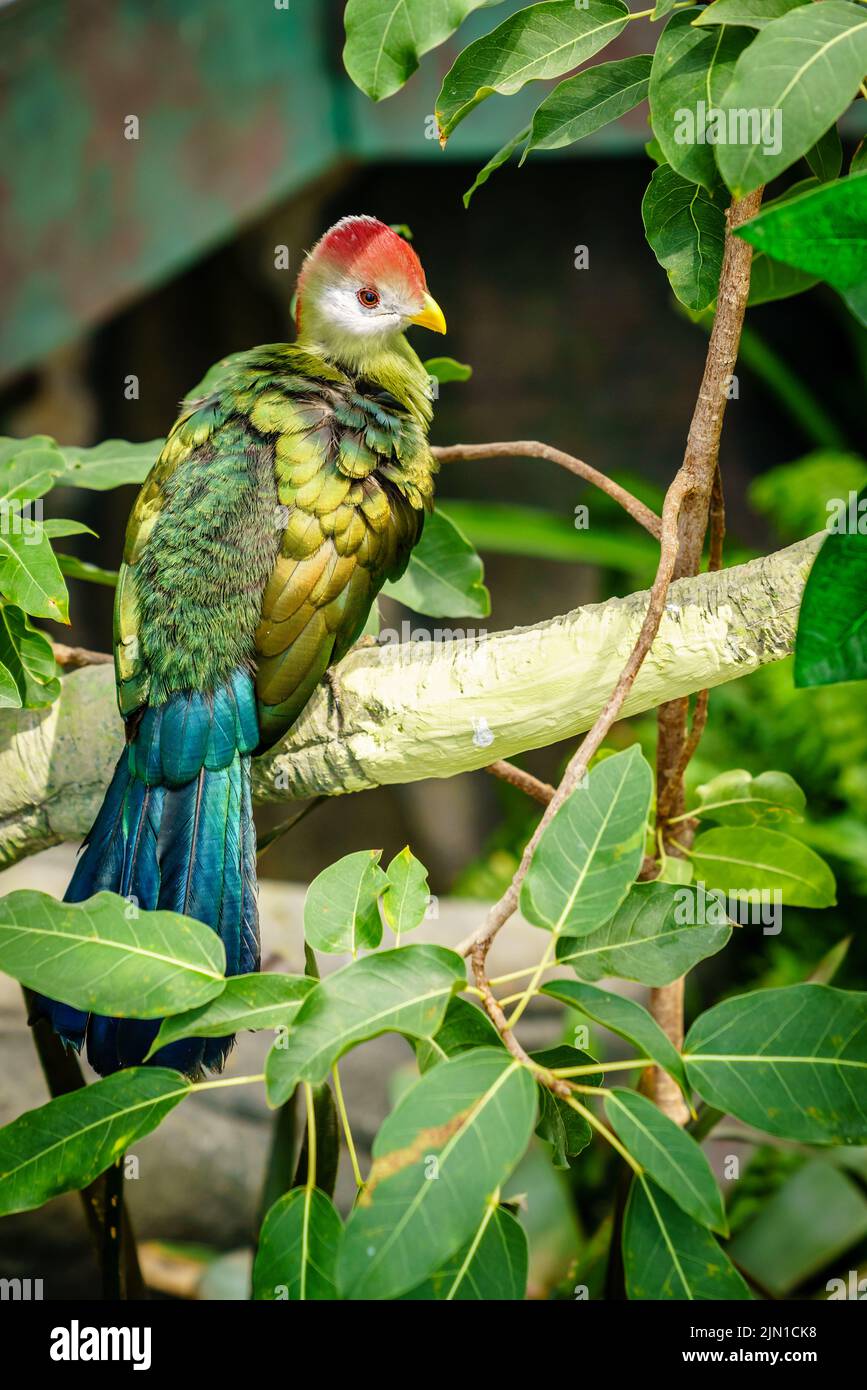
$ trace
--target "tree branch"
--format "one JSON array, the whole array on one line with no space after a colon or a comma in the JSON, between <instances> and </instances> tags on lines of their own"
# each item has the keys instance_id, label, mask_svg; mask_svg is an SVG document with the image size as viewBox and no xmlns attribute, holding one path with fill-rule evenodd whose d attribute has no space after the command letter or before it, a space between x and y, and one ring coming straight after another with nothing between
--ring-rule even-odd
<instances>
[{"instance_id":1,"label":"tree branch","mask_svg":"<svg viewBox=\"0 0 867 1390\"><path fill-rule=\"evenodd\" d=\"M253 766L256 800L273 802L360 790L480 769L497 760L573 737L591 725L611 693L647 613L648 593L644 592L581 608L532 627L468 639L367 648L350 654L340 666L341 710L321 687L286 740ZM619 714L636 714L675 698L740 677L791 652L802 588L823 535L742 566L672 584L657 637ZM80 839L92 823L123 745L110 666L89 666L64 676L60 699L44 711L0 711L0 867L66 839Z\"/></svg>"},{"instance_id":2,"label":"tree branch","mask_svg":"<svg viewBox=\"0 0 867 1390\"><path fill-rule=\"evenodd\" d=\"M542 458L555 463L594 485L618 502L626 511L656 539L661 537L661 520L653 511L624 488L587 463L547 444L537 441L512 441L480 444L461 444L433 447L431 451L440 462L471 461L509 457L527 457Z\"/></svg>"}]
</instances>

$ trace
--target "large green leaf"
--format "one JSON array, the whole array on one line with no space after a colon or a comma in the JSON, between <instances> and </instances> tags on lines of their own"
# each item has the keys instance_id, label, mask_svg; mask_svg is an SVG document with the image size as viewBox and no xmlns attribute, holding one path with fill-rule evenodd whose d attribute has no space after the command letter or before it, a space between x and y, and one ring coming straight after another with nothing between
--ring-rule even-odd
<instances>
[{"instance_id":1,"label":"large green leaf","mask_svg":"<svg viewBox=\"0 0 867 1390\"><path fill-rule=\"evenodd\" d=\"M488 181L494 172L509 161L519 146L528 138L531 127L527 126L512 137L490 158L477 175L473 183L463 195L463 206L468 208L474 193Z\"/></svg>"},{"instance_id":2,"label":"large green leaf","mask_svg":"<svg viewBox=\"0 0 867 1390\"><path fill-rule=\"evenodd\" d=\"M822 3L798 6L762 30L738 60L733 80L721 104L732 120L748 121L752 112L773 114L774 125L765 141L751 139L748 131L738 133L737 141L717 145L718 164L727 185L738 198L770 181L807 152L850 104L867 69L867 12L845 0L826 0Z\"/></svg>"},{"instance_id":3,"label":"large green leaf","mask_svg":"<svg viewBox=\"0 0 867 1390\"><path fill-rule=\"evenodd\" d=\"M460 55L443 82L435 107L441 139L443 143L475 106L494 93L508 95L519 91L528 81L558 77L583 62L616 37L628 21L627 7L618 0L589 0L586 6L577 7L572 0L549 0L542 4L532 4L509 17L492 32L470 44Z\"/></svg>"},{"instance_id":4,"label":"large green leaf","mask_svg":"<svg viewBox=\"0 0 867 1390\"><path fill-rule=\"evenodd\" d=\"M0 663L10 673L17 699L7 701L15 707L40 708L50 705L60 692L60 679L51 643L45 634L35 629L21 609L13 605L0 602Z\"/></svg>"},{"instance_id":5,"label":"large green leaf","mask_svg":"<svg viewBox=\"0 0 867 1390\"><path fill-rule=\"evenodd\" d=\"M411 852L408 845L391 860L386 872L387 884L382 901L383 911L386 921L395 934L398 945L402 936L418 927L423 921L430 902L427 869Z\"/></svg>"},{"instance_id":6,"label":"large green leaf","mask_svg":"<svg viewBox=\"0 0 867 1390\"><path fill-rule=\"evenodd\" d=\"M205 924L169 911L142 911L117 894L103 892L82 903L64 903L36 890L17 890L0 900L0 968L27 986L81 1010L140 1019L155 1018L203 1004L224 990L225 951L217 934Z\"/></svg>"},{"instance_id":7,"label":"large green leaf","mask_svg":"<svg viewBox=\"0 0 867 1390\"><path fill-rule=\"evenodd\" d=\"M827 536L813 564L802 599L797 633L794 676L796 686L805 687L867 678L867 487L858 495L856 526L849 525Z\"/></svg>"},{"instance_id":8,"label":"large green leaf","mask_svg":"<svg viewBox=\"0 0 867 1390\"><path fill-rule=\"evenodd\" d=\"M682 1210L664 1191L646 1177L638 1177L633 1181L625 1215L622 1244L627 1295L632 1300L749 1300L751 1296L747 1285L711 1234Z\"/></svg>"},{"instance_id":9,"label":"large green leaf","mask_svg":"<svg viewBox=\"0 0 867 1390\"><path fill-rule=\"evenodd\" d=\"M841 172L843 155L842 146L836 124L833 124L807 153L805 157L815 177L822 182L828 182L837 179Z\"/></svg>"},{"instance_id":10,"label":"large green leaf","mask_svg":"<svg viewBox=\"0 0 867 1390\"><path fill-rule=\"evenodd\" d=\"M32 616L68 623L68 595L62 575L48 539L38 522L18 515L0 530L0 594Z\"/></svg>"},{"instance_id":11,"label":"large green leaf","mask_svg":"<svg viewBox=\"0 0 867 1390\"><path fill-rule=\"evenodd\" d=\"M138 484L144 481L164 446L164 439L157 439L141 443L131 443L125 440L108 439L93 447L63 446L61 450L67 469L62 479L63 484L99 491L107 490L126 484Z\"/></svg>"},{"instance_id":12,"label":"large green leaf","mask_svg":"<svg viewBox=\"0 0 867 1390\"><path fill-rule=\"evenodd\" d=\"M777 260L824 279L840 290L849 289L867 279L867 172L862 172L820 186L770 206L738 229L738 235Z\"/></svg>"},{"instance_id":13,"label":"large green leaf","mask_svg":"<svg viewBox=\"0 0 867 1390\"><path fill-rule=\"evenodd\" d=\"M244 1030L261 1030L287 1027L296 1015L304 999L317 984L310 976L252 973L227 979L222 993L208 1003L164 1019L149 1052L149 1057L170 1042L189 1037L222 1037Z\"/></svg>"},{"instance_id":14,"label":"large green leaf","mask_svg":"<svg viewBox=\"0 0 867 1390\"><path fill-rule=\"evenodd\" d=\"M745 901L758 891L779 891L781 904L819 908L835 905L835 878L826 863L808 846L790 836L762 827L726 827L706 831L695 841L692 858L696 878L712 889L718 889Z\"/></svg>"},{"instance_id":15,"label":"large green leaf","mask_svg":"<svg viewBox=\"0 0 867 1390\"><path fill-rule=\"evenodd\" d=\"M787 772L769 770L754 777L744 769L731 769L698 786L696 814L722 824L747 826L762 823L774 824L802 820L807 798L802 789Z\"/></svg>"},{"instance_id":16,"label":"large green leaf","mask_svg":"<svg viewBox=\"0 0 867 1390\"><path fill-rule=\"evenodd\" d=\"M333 954L351 953L354 958L360 948L375 949L381 942L382 928L378 905L379 896L388 885L388 880L379 865L382 850L363 850L346 855L322 871L309 885L304 906L304 938L314 949Z\"/></svg>"},{"instance_id":17,"label":"large green leaf","mask_svg":"<svg viewBox=\"0 0 867 1390\"><path fill-rule=\"evenodd\" d=\"M563 81L538 107L533 118L529 141L521 159L522 164L533 149L556 149L576 142L620 117L643 101L647 95L652 56L648 53L597 65Z\"/></svg>"},{"instance_id":18,"label":"large green leaf","mask_svg":"<svg viewBox=\"0 0 867 1390\"><path fill-rule=\"evenodd\" d=\"M0 1130L0 1215L33 1209L61 1193L86 1187L115 1161L130 1144L152 1131L191 1090L191 1083L177 1072L157 1066L128 1069L62 1096L24 1114Z\"/></svg>"},{"instance_id":19,"label":"large green leaf","mask_svg":"<svg viewBox=\"0 0 867 1390\"><path fill-rule=\"evenodd\" d=\"M807 0L714 0L713 4L698 12L692 22L696 25L705 25L738 24L757 29L762 29L794 8L810 2Z\"/></svg>"},{"instance_id":20,"label":"large green leaf","mask_svg":"<svg viewBox=\"0 0 867 1390\"><path fill-rule=\"evenodd\" d=\"M759 990L726 1000L700 1016L690 1030L682 1049L689 1080L708 1103L770 1134L806 1143L867 1144L867 994L843 991L823 984L806 983L780 988Z\"/></svg>"},{"instance_id":21,"label":"large green leaf","mask_svg":"<svg viewBox=\"0 0 867 1390\"><path fill-rule=\"evenodd\" d=\"M670 1074L686 1093L687 1078L680 1055L666 1035L645 1008L627 997L601 989L596 986L575 981L555 979L545 984L540 991L580 1011L592 1020L631 1042L643 1056L650 1058Z\"/></svg>"},{"instance_id":22,"label":"large green leaf","mask_svg":"<svg viewBox=\"0 0 867 1390\"><path fill-rule=\"evenodd\" d=\"M488 1203L477 1229L465 1244L433 1274L406 1294L401 1295L401 1300L456 1301L523 1301L526 1293L528 1262L527 1238L519 1221L506 1209Z\"/></svg>"},{"instance_id":23,"label":"large green leaf","mask_svg":"<svg viewBox=\"0 0 867 1390\"><path fill-rule=\"evenodd\" d=\"M22 701L20 691L13 670L6 666L0 661L0 708L12 708L17 709L22 707Z\"/></svg>"},{"instance_id":24,"label":"large green leaf","mask_svg":"<svg viewBox=\"0 0 867 1390\"><path fill-rule=\"evenodd\" d=\"M345 1298L391 1300L412 1289L436 1271L478 1229L488 1201L511 1172L526 1148L536 1117L535 1085L528 1069L501 1049L481 1048L448 1060L420 1077L385 1120L373 1144L373 1163L366 1186L348 1222L338 1261L338 1284Z\"/></svg>"},{"instance_id":25,"label":"large green leaf","mask_svg":"<svg viewBox=\"0 0 867 1390\"><path fill-rule=\"evenodd\" d=\"M683 912L684 895L695 897L695 890L658 882L635 885L613 917L600 928L579 940L564 938L558 943L557 958L560 963L571 965L579 979L593 982L612 975L657 987L672 983L690 970L701 960L716 953L726 945L731 933L730 925L698 925L698 912Z\"/></svg>"},{"instance_id":26,"label":"large green leaf","mask_svg":"<svg viewBox=\"0 0 867 1390\"><path fill-rule=\"evenodd\" d=\"M752 259L748 305L753 306L785 299L801 293L815 286L818 282L818 278L796 268L775 260L762 252L754 252Z\"/></svg>"},{"instance_id":27,"label":"large green leaf","mask_svg":"<svg viewBox=\"0 0 867 1390\"><path fill-rule=\"evenodd\" d=\"M262 1226L253 1272L253 1298L257 1300L288 1301L337 1300L335 1269L342 1227L340 1218L328 1196L317 1188L294 1188L283 1196L269 1210Z\"/></svg>"},{"instance_id":28,"label":"large green leaf","mask_svg":"<svg viewBox=\"0 0 867 1390\"><path fill-rule=\"evenodd\" d=\"M324 1080L334 1062L357 1043L386 1032L399 1032L418 1038L432 1038L441 1025L449 998L466 985L466 965L456 953L434 945L412 945L358 959L319 982L307 997L284 1038L278 1039L268 1055L266 1070L268 1100L274 1106L284 1103L299 1081L317 1083Z\"/></svg>"},{"instance_id":29,"label":"large green leaf","mask_svg":"<svg viewBox=\"0 0 867 1390\"><path fill-rule=\"evenodd\" d=\"M346 39L343 55L346 71L354 83L373 100L379 101L398 91L416 70L423 55L446 40L474 10L499 3L499 0L348 0L344 15Z\"/></svg>"},{"instance_id":30,"label":"large green leaf","mask_svg":"<svg viewBox=\"0 0 867 1390\"><path fill-rule=\"evenodd\" d=\"M716 298L721 267L725 232L725 204L721 197L683 178L666 163L655 169L642 203L642 213L647 241L667 275L674 294L689 310L700 311L706 309Z\"/></svg>"},{"instance_id":31,"label":"large green leaf","mask_svg":"<svg viewBox=\"0 0 867 1390\"><path fill-rule=\"evenodd\" d=\"M633 746L597 764L556 813L540 839L521 890L521 911L530 923L551 930L554 936L585 936L609 918L624 899L639 870L643 858L645 832L652 794L652 772L638 745Z\"/></svg>"},{"instance_id":32,"label":"large green leaf","mask_svg":"<svg viewBox=\"0 0 867 1390\"><path fill-rule=\"evenodd\" d=\"M658 1185L665 1190L684 1211L700 1224L725 1235L728 1230L721 1194L708 1160L694 1138L665 1114L648 1098L632 1089L616 1088L606 1094L604 1109L609 1122L629 1151Z\"/></svg>"},{"instance_id":33,"label":"large green leaf","mask_svg":"<svg viewBox=\"0 0 867 1390\"><path fill-rule=\"evenodd\" d=\"M701 184L712 193L719 185L719 176L714 155L714 145L705 139L707 132L701 121L701 112L717 109L730 82L739 56L754 37L749 29L725 26L708 29L694 27L692 10L672 14L659 38L653 58L649 89L652 128L667 161L682 178Z\"/></svg>"},{"instance_id":34,"label":"large green leaf","mask_svg":"<svg viewBox=\"0 0 867 1390\"><path fill-rule=\"evenodd\" d=\"M421 539L412 553L407 570L399 581L384 585L383 596L395 598L417 612L436 617L486 617L490 612L490 594L483 582L483 564L473 547L459 529L438 507L426 520Z\"/></svg>"}]
</instances>

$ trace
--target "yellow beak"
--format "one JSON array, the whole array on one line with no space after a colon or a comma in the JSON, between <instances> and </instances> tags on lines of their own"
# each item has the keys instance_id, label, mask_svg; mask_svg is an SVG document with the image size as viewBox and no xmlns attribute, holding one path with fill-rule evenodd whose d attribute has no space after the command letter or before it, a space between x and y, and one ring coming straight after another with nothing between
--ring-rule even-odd
<instances>
[{"instance_id":1,"label":"yellow beak","mask_svg":"<svg viewBox=\"0 0 867 1390\"><path fill-rule=\"evenodd\" d=\"M447 332L445 317L439 305L429 294L425 294L421 311L410 319L411 323L420 325L442 334Z\"/></svg>"}]
</instances>

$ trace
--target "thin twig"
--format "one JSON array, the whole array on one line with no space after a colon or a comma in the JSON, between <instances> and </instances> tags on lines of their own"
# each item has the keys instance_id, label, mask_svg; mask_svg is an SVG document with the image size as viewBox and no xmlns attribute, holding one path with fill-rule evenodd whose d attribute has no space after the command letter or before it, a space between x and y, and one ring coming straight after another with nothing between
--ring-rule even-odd
<instances>
[{"instance_id":1,"label":"thin twig","mask_svg":"<svg viewBox=\"0 0 867 1390\"><path fill-rule=\"evenodd\" d=\"M52 645L55 659L58 665L67 670L79 669L86 666L112 664L113 658L111 654L107 653L92 651L82 647L72 646L53 641Z\"/></svg>"},{"instance_id":2,"label":"thin twig","mask_svg":"<svg viewBox=\"0 0 867 1390\"><path fill-rule=\"evenodd\" d=\"M543 805L548 805L555 793L555 788L506 760L498 760L483 769L488 773L516 788Z\"/></svg>"},{"instance_id":3,"label":"thin twig","mask_svg":"<svg viewBox=\"0 0 867 1390\"><path fill-rule=\"evenodd\" d=\"M750 245L733 234L736 228L759 211L762 188L739 200L733 200L727 212L726 236L715 315L709 339L704 371L689 430L682 469L694 480L691 495L681 515L675 578L694 576L699 572L709 518L712 526L710 561L712 569L720 566L724 533L724 508L719 462L719 448L724 415L736 363L749 291L752 251ZM681 858L684 850L669 832L673 817L682 821L685 808L684 773L700 739L707 716L707 691L698 695L692 729L688 730L688 698L683 698L663 704L658 711L657 770L657 827L662 851ZM678 1050L683 1045L683 978L650 992L650 1012ZM650 1082L655 1100L663 1111L682 1125L689 1115L678 1087L662 1069L654 1067ZM688 820L678 826L678 833L691 845L695 825Z\"/></svg>"},{"instance_id":4,"label":"thin twig","mask_svg":"<svg viewBox=\"0 0 867 1390\"><path fill-rule=\"evenodd\" d=\"M617 502L643 527L658 540L661 535L661 521L657 514L627 490L584 461L542 442L527 440L478 444L458 444L432 448L432 453L440 462L471 461L508 457L523 457L542 458L555 463L596 486Z\"/></svg>"}]
</instances>

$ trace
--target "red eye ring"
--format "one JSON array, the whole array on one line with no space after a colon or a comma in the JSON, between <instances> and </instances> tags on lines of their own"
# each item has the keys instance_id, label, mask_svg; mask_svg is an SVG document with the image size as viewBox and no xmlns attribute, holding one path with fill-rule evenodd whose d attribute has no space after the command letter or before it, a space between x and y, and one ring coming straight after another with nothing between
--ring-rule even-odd
<instances>
[{"instance_id":1,"label":"red eye ring","mask_svg":"<svg viewBox=\"0 0 867 1390\"><path fill-rule=\"evenodd\" d=\"M377 290L371 287L363 287L357 291L357 298L360 304L366 308L372 308L377 306L380 302L380 295Z\"/></svg>"}]
</instances>

